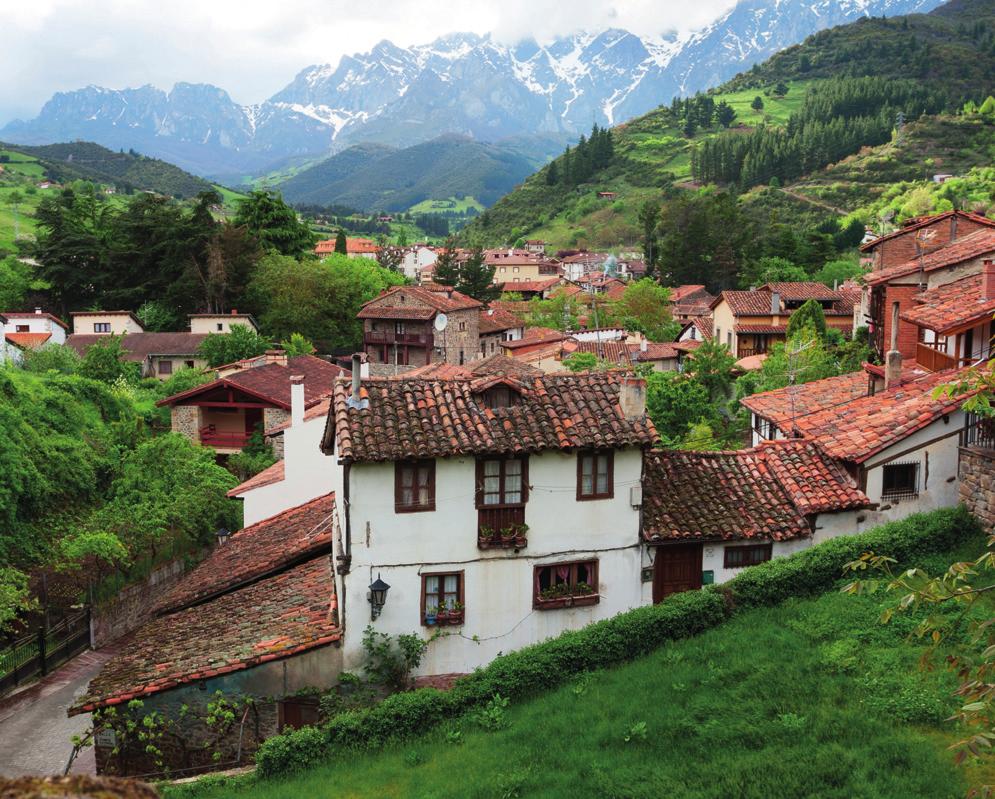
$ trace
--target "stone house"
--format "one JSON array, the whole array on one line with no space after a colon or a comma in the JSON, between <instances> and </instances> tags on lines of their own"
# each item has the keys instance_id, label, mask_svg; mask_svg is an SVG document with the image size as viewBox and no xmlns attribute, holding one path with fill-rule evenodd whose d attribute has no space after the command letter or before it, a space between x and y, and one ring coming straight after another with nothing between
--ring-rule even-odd
<instances>
[{"instance_id":1,"label":"stone house","mask_svg":"<svg viewBox=\"0 0 995 799\"><path fill-rule=\"evenodd\" d=\"M859 249L870 260L872 272L887 270L917 259L949 244L979 231L995 229L995 221L980 215L960 210L954 210L935 215L909 220L899 229L888 234L873 238L863 243Z\"/></svg>"},{"instance_id":2,"label":"stone house","mask_svg":"<svg viewBox=\"0 0 995 799\"><path fill-rule=\"evenodd\" d=\"M458 364L466 363L476 357L480 351L479 314L482 303L447 287L395 286L364 304L357 316L364 323L364 350L371 364L384 364L396 366L421 366L436 361ZM440 317L446 318L443 327Z\"/></svg>"}]
</instances>

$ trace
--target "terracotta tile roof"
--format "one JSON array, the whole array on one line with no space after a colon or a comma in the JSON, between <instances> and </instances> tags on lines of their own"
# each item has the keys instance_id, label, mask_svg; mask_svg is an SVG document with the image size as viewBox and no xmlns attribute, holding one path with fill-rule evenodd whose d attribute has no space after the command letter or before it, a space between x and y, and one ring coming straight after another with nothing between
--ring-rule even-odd
<instances>
[{"instance_id":1,"label":"terracotta tile roof","mask_svg":"<svg viewBox=\"0 0 995 799\"><path fill-rule=\"evenodd\" d=\"M560 331L548 328L538 327L526 327L524 333L523 338L511 341L505 341L501 342L501 347L512 350L528 346L544 343L549 343L561 341L567 338L566 334Z\"/></svg>"},{"instance_id":2,"label":"terracotta tile roof","mask_svg":"<svg viewBox=\"0 0 995 799\"><path fill-rule=\"evenodd\" d=\"M222 594L228 593L323 552L331 552L335 525L335 494L328 494L259 522L234 533L228 542L219 546L156 604L156 613L163 614L206 601Z\"/></svg>"},{"instance_id":3,"label":"terracotta tile roof","mask_svg":"<svg viewBox=\"0 0 995 799\"><path fill-rule=\"evenodd\" d=\"M863 252L871 251L882 243L930 225L956 215L971 220L975 222L995 228L995 221L974 213L958 210L954 210L931 216L924 217L901 228L891 233L880 236L864 244L860 245L859 250Z\"/></svg>"},{"instance_id":4,"label":"terracotta tile roof","mask_svg":"<svg viewBox=\"0 0 995 799\"><path fill-rule=\"evenodd\" d=\"M760 354L752 355L741 358L734 363L734 370L745 371L752 371L760 369L768 356L766 352Z\"/></svg>"},{"instance_id":5,"label":"terracotta tile roof","mask_svg":"<svg viewBox=\"0 0 995 799\"><path fill-rule=\"evenodd\" d=\"M670 302L676 303L698 294L702 293L706 293L704 284L686 284L670 289ZM714 297L709 298L714 300Z\"/></svg>"},{"instance_id":6,"label":"terracotta tile roof","mask_svg":"<svg viewBox=\"0 0 995 799\"><path fill-rule=\"evenodd\" d=\"M459 310L480 308L483 304L470 297L450 289L431 290L423 286L394 286L383 292L377 297L363 304L361 311L357 314L357 318L430 318L436 312L448 313ZM404 317L393 315L399 311L406 311L412 308L425 308L432 309L428 316ZM384 309L388 309L391 313L386 313Z\"/></svg>"},{"instance_id":7,"label":"terracotta tile roof","mask_svg":"<svg viewBox=\"0 0 995 799\"><path fill-rule=\"evenodd\" d=\"M494 308L480 311L479 316L478 330L480 335L485 335L504 331L509 329L523 327L523 323L513 314L507 311Z\"/></svg>"},{"instance_id":8,"label":"terracotta tile roof","mask_svg":"<svg viewBox=\"0 0 995 799\"><path fill-rule=\"evenodd\" d=\"M87 712L99 707L119 704L181 685L253 667L339 641L334 577L329 556L323 555L212 601L155 619L123 640L121 653L107 662L69 713Z\"/></svg>"},{"instance_id":9,"label":"terracotta tile roof","mask_svg":"<svg viewBox=\"0 0 995 799\"><path fill-rule=\"evenodd\" d=\"M330 408L331 403L330 396L324 398L317 403L306 408L304 418L305 422L320 418L325 418ZM269 436L277 435L292 426L291 420L284 423L268 429L264 431L264 435Z\"/></svg>"},{"instance_id":10,"label":"terracotta tile roof","mask_svg":"<svg viewBox=\"0 0 995 799\"><path fill-rule=\"evenodd\" d=\"M599 343L595 341L581 341L567 340L564 347L564 355L575 352L596 354L602 360L615 364L630 366L632 359L630 352L630 346L623 341L603 341Z\"/></svg>"},{"instance_id":11,"label":"terracotta tile roof","mask_svg":"<svg viewBox=\"0 0 995 799\"><path fill-rule=\"evenodd\" d=\"M783 300L792 301L805 301L811 299L826 301L836 301L840 299L840 294L822 283L816 282L772 282L760 287L758 291L778 292Z\"/></svg>"},{"instance_id":12,"label":"terracotta tile roof","mask_svg":"<svg viewBox=\"0 0 995 799\"><path fill-rule=\"evenodd\" d=\"M138 332L118 336L126 361L142 362L151 356L170 356L194 358L201 343L205 339L207 334ZM67 337L66 344L82 355L94 344L106 342L110 336L97 334L72 334Z\"/></svg>"},{"instance_id":13,"label":"terracotta tile roof","mask_svg":"<svg viewBox=\"0 0 995 799\"><path fill-rule=\"evenodd\" d=\"M42 333L9 333L3 334L7 341L21 349L26 349L39 347L45 343L50 339L52 334L48 332Z\"/></svg>"},{"instance_id":14,"label":"terracotta tile roof","mask_svg":"<svg viewBox=\"0 0 995 799\"><path fill-rule=\"evenodd\" d=\"M920 327L927 328L941 334L973 326L991 318L995 310L995 298L985 299L983 295L983 275L976 274L926 291L916 297L916 306L901 314L901 318Z\"/></svg>"},{"instance_id":15,"label":"terracotta tile roof","mask_svg":"<svg viewBox=\"0 0 995 799\"><path fill-rule=\"evenodd\" d=\"M281 459L266 469L260 472L227 492L227 497L236 498L255 489L265 486L281 482L285 479L285 461Z\"/></svg>"},{"instance_id":16,"label":"terracotta tile roof","mask_svg":"<svg viewBox=\"0 0 995 799\"><path fill-rule=\"evenodd\" d=\"M753 291L727 290L722 292L712 303L713 310L721 301L725 300L735 316L771 316L771 293L759 290Z\"/></svg>"},{"instance_id":17,"label":"terracotta tile roof","mask_svg":"<svg viewBox=\"0 0 995 799\"><path fill-rule=\"evenodd\" d=\"M411 306L397 306L382 305L363 308L356 316L360 319L379 319L424 320L432 319L438 311L434 308Z\"/></svg>"},{"instance_id":18,"label":"terracotta tile roof","mask_svg":"<svg viewBox=\"0 0 995 799\"><path fill-rule=\"evenodd\" d=\"M636 361L652 361L659 360L676 359L680 350L677 342L647 342L647 347L645 351L641 349L640 345L636 345L632 352L633 356ZM696 345L701 343L696 341Z\"/></svg>"},{"instance_id":19,"label":"terracotta tile roof","mask_svg":"<svg viewBox=\"0 0 995 799\"><path fill-rule=\"evenodd\" d=\"M869 377L863 370L843 375L755 394L741 400L741 404L754 413L772 422L783 431L790 431L794 418L836 406L843 405L867 395L869 384Z\"/></svg>"},{"instance_id":20,"label":"terracotta tile roof","mask_svg":"<svg viewBox=\"0 0 995 799\"><path fill-rule=\"evenodd\" d=\"M463 365L458 365L440 361L428 364L391 377L390 379L405 379L416 378L440 380L467 379L488 375L506 375L516 377L541 374L540 370L530 366L517 359L498 353L473 361Z\"/></svg>"},{"instance_id":21,"label":"terracotta tile roof","mask_svg":"<svg viewBox=\"0 0 995 799\"><path fill-rule=\"evenodd\" d=\"M45 318L53 322L61 327L68 332L70 326L57 316L46 312L38 313L34 311L2 311L0 314L9 321L14 322L24 319L32 319Z\"/></svg>"},{"instance_id":22,"label":"terracotta tile roof","mask_svg":"<svg viewBox=\"0 0 995 799\"><path fill-rule=\"evenodd\" d=\"M348 371L314 356L306 355L289 357L287 366L273 363L234 372L220 379L158 401L157 406L180 404L197 396L216 391L220 388L232 388L241 390L264 401L285 409L290 409L291 395L290 376L304 376L305 406L309 407L330 396L334 380Z\"/></svg>"},{"instance_id":23,"label":"terracotta tile roof","mask_svg":"<svg viewBox=\"0 0 995 799\"><path fill-rule=\"evenodd\" d=\"M515 292L543 292L557 285L561 282L559 277L551 277L546 279L515 281L507 282L501 285L502 292L508 293Z\"/></svg>"},{"instance_id":24,"label":"terracotta tile roof","mask_svg":"<svg viewBox=\"0 0 995 799\"><path fill-rule=\"evenodd\" d=\"M958 373L952 370L933 374L918 380L794 419L794 427L804 437L818 441L831 456L843 460L859 463L923 428L945 415L956 411L967 396L933 398L933 392L937 387L956 380Z\"/></svg>"},{"instance_id":25,"label":"terracotta tile roof","mask_svg":"<svg viewBox=\"0 0 995 799\"><path fill-rule=\"evenodd\" d=\"M957 239L943 247L923 257L922 262L917 258L889 268L869 273L863 277L867 285L880 285L896 278L916 274L921 268L927 273L986 255L995 252L995 229L990 230L980 230Z\"/></svg>"},{"instance_id":26,"label":"terracotta tile roof","mask_svg":"<svg viewBox=\"0 0 995 799\"><path fill-rule=\"evenodd\" d=\"M330 452L334 435L337 457L357 461L386 461L415 457L442 457L476 454L524 453L592 447L649 446L658 438L648 415L631 421L624 418L618 401L623 375L614 372L576 374L523 376L517 381L525 387L518 405L494 409L482 405L471 381L410 379L365 380L361 395L369 401L367 409L351 409L346 403L351 391L348 381L338 381L322 447Z\"/></svg>"},{"instance_id":27,"label":"terracotta tile roof","mask_svg":"<svg viewBox=\"0 0 995 799\"><path fill-rule=\"evenodd\" d=\"M753 449L728 452L651 451L644 460L643 536L649 542L692 540L745 540L779 541L810 536L811 529L806 517L810 514L859 508L870 505L868 498L860 492L844 470L813 443L795 440L772 442Z\"/></svg>"},{"instance_id":28,"label":"terracotta tile roof","mask_svg":"<svg viewBox=\"0 0 995 799\"><path fill-rule=\"evenodd\" d=\"M688 353L692 352L702 345L703 341L695 339L687 340L674 342L672 345L676 351Z\"/></svg>"},{"instance_id":29,"label":"terracotta tile roof","mask_svg":"<svg viewBox=\"0 0 995 799\"><path fill-rule=\"evenodd\" d=\"M713 336L713 321L711 315L701 315L691 319L684 329L685 330L692 325L698 329L702 334L705 340L711 340Z\"/></svg>"},{"instance_id":30,"label":"terracotta tile roof","mask_svg":"<svg viewBox=\"0 0 995 799\"><path fill-rule=\"evenodd\" d=\"M346 242L347 254L375 254L378 250L376 243L371 239L346 237ZM319 241L314 248L315 253L321 255L333 254L335 251L335 238L327 240Z\"/></svg>"},{"instance_id":31,"label":"terracotta tile roof","mask_svg":"<svg viewBox=\"0 0 995 799\"><path fill-rule=\"evenodd\" d=\"M753 334L780 335L782 336L786 335L786 325L768 325L736 324L734 327L734 333Z\"/></svg>"}]
</instances>

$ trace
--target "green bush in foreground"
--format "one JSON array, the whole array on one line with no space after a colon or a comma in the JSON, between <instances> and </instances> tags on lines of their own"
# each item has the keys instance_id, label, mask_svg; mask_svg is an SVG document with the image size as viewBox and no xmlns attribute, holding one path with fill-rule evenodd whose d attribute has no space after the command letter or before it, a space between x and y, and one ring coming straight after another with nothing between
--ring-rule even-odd
<instances>
[{"instance_id":1,"label":"green bush in foreground","mask_svg":"<svg viewBox=\"0 0 995 799\"><path fill-rule=\"evenodd\" d=\"M672 640L690 637L722 623L740 609L777 604L788 598L824 593L841 580L843 565L869 550L905 561L949 549L979 532L978 523L961 507L912 516L859 535L837 538L802 552L753 567L725 585L674 595L657 605L638 608L495 659L491 664L458 681L448 693L430 688L392 695L375 707L341 714L319 729L305 729L268 739L256 754L259 777L269 777L311 768L347 747L378 748L390 741L419 735L439 723L486 704L496 694L513 699L560 686L581 673L612 666L641 656Z\"/></svg>"}]
</instances>

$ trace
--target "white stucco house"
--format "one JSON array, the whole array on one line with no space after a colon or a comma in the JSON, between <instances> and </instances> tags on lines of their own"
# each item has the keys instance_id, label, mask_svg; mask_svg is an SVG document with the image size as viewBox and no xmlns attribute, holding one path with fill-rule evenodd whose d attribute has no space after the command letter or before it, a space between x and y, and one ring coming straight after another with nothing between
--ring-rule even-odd
<instances>
[{"instance_id":1,"label":"white stucco house","mask_svg":"<svg viewBox=\"0 0 995 799\"><path fill-rule=\"evenodd\" d=\"M754 442L796 437L818 443L825 452L842 464L875 506L869 517L876 524L923 512L959 504L959 445L968 420L960 407L965 397L933 396L936 389L957 379L957 371L930 374L872 393L870 376L864 371L758 394L741 401L751 411Z\"/></svg>"},{"instance_id":2,"label":"white stucco house","mask_svg":"<svg viewBox=\"0 0 995 799\"><path fill-rule=\"evenodd\" d=\"M57 317L44 311L39 307L32 312L4 311L0 313L4 320L2 324L3 332L10 342L18 346L39 346L46 343L65 344L67 339L68 325Z\"/></svg>"},{"instance_id":3,"label":"white stucco house","mask_svg":"<svg viewBox=\"0 0 995 799\"><path fill-rule=\"evenodd\" d=\"M414 282L419 282L423 269L435 264L438 258L437 251L427 246L415 245L405 251L401 265L401 270L406 277Z\"/></svg>"},{"instance_id":4,"label":"white stucco house","mask_svg":"<svg viewBox=\"0 0 995 799\"><path fill-rule=\"evenodd\" d=\"M657 437L645 410L645 381L613 372L566 376L534 375L441 379L372 379L352 387L344 380L337 384L323 444L324 452L342 468L334 468L341 528L339 550L344 669L356 669L364 660L361 638L367 623L390 635L443 628L450 634L432 641L418 674L463 673L488 662L497 655L638 606L646 600L639 578L642 550L639 529L643 453ZM383 608L373 608L370 587L378 580L390 586Z\"/></svg>"}]
</instances>

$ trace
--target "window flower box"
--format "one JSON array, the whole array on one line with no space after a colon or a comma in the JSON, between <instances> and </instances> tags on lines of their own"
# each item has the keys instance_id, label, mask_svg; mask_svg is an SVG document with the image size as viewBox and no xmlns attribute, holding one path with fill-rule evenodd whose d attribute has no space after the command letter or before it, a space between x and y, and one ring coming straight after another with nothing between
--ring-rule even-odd
<instances>
[{"instance_id":1,"label":"window flower box","mask_svg":"<svg viewBox=\"0 0 995 799\"><path fill-rule=\"evenodd\" d=\"M454 610L439 611L436 615L436 624L439 626L452 626L464 624L464 609L452 609Z\"/></svg>"},{"instance_id":2,"label":"window flower box","mask_svg":"<svg viewBox=\"0 0 995 799\"><path fill-rule=\"evenodd\" d=\"M562 596L554 598L548 598L536 597L534 605L535 609L540 610L548 610L573 607L591 606L599 603L600 599L600 594L587 594L583 595Z\"/></svg>"},{"instance_id":3,"label":"window flower box","mask_svg":"<svg viewBox=\"0 0 995 799\"><path fill-rule=\"evenodd\" d=\"M527 536L528 526L524 524L518 524L499 529L492 529L482 525L478 530L478 548L483 550L490 549L521 549L527 547Z\"/></svg>"}]
</instances>

